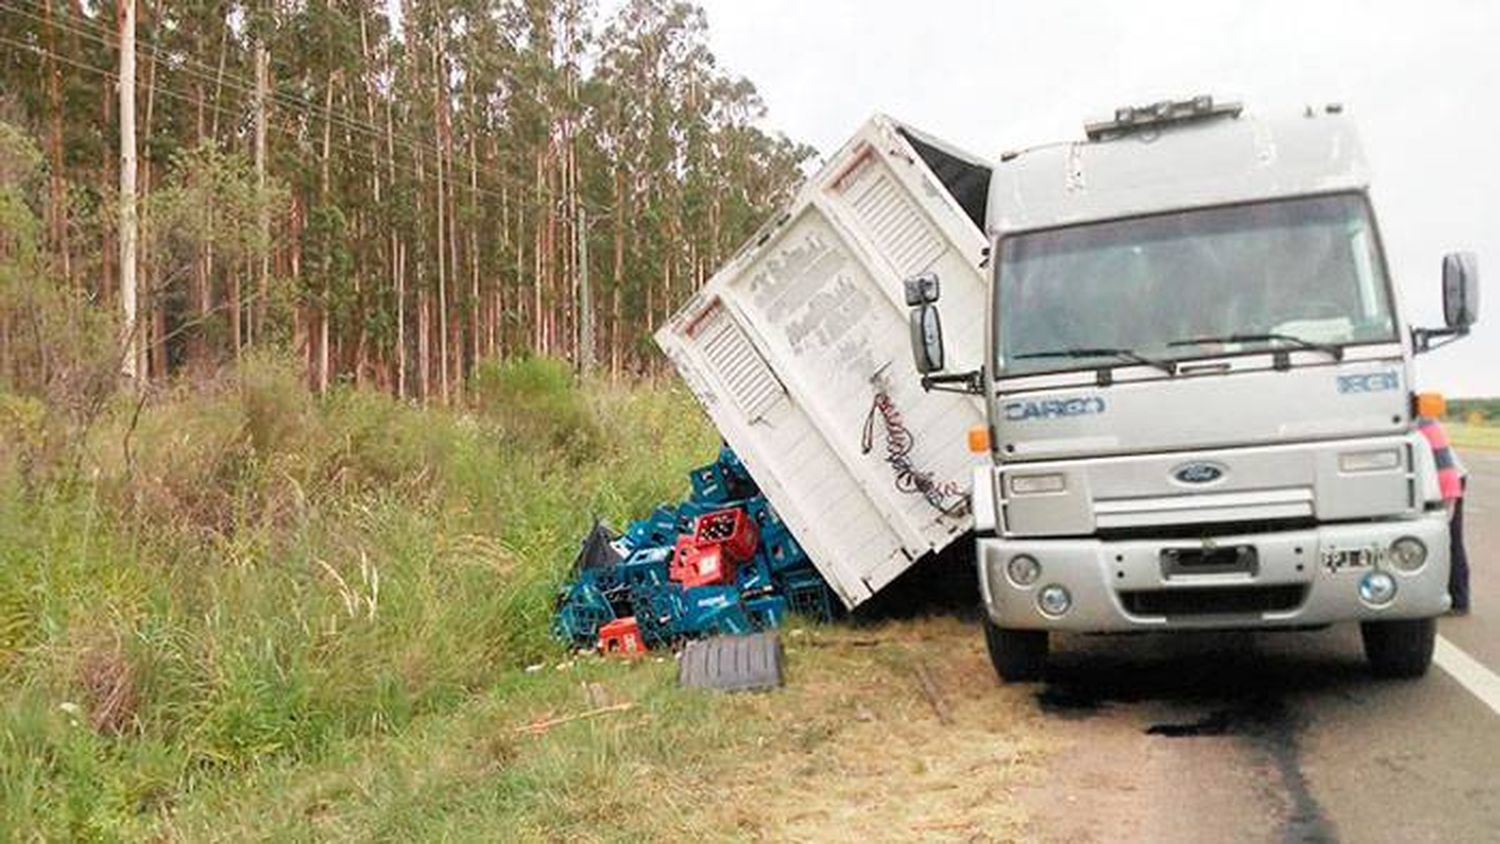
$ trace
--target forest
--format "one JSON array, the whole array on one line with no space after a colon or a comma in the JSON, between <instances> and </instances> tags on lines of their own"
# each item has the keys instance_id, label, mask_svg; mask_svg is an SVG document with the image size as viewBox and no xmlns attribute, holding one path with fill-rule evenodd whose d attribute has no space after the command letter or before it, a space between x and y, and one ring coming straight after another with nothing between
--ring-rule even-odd
<instances>
[{"instance_id":1,"label":"forest","mask_svg":"<svg viewBox=\"0 0 1500 844\"><path fill-rule=\"evenodd\" d=\"M799 181L813 150L764 128L766 110L751 83L720 68L709 48L705 13L687 2L631 0L605 8L584 0L133 0L137 209L136 320L122 320L120 82L125 1L6 0L0 10L0 383L22 392L50 394L114 382L117 371L136 372L143 383L212 376L255 349L293 355L315 392L344 381L423 401L459 402L477 365L540 354L616 377L651 373L664 365L650 340L651 330L744 241Z\"/></svg>"}]
</instances>

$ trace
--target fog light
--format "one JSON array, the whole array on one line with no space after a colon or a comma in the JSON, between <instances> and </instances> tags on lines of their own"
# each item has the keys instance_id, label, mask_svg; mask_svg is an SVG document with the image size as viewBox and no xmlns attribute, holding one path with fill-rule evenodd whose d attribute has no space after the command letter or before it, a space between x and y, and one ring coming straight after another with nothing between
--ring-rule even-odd
<instances>
[{"instance_id":1,"label":"fog light","mask_svg":"<svg viewBox=\"0 0 1500 844\"><path fill-rule=\"evenodd\" d=\"M1027 495L1063 492L1066 487L1064 474L1056 473L1016 475L1010 476L1010 488L1012 493L1018 495Z\"/></svg>"},{"instance_id":2,"label":"fog light","mask_svg":"<svg viewBox=\"0 0 1500 844\"><path fill-rule=\"evenodd\" d=\"M1022 554L1011 558L1007 565L1007 572L1010 579L1017 586L1025 587L1035 583L1039 576L1041 569L1039 562L1034 558L1028 555Z\"/></svg>"},{"instance_id":3,"label":"fog light","mask_svg":"<svg viewBox=\"0 0 1500 844\"><path fill-rule=\"evenodd\" d=\"M1422 568L1427 558L1427 548L1422 541L1414 537L1403 537L1394 541L1390 547L1390 560L1392 565L1400 571L1408 573L1415 572Z\"/></svg>"},{"instance_id":4,"label":"fog light","mask_svg":"<svg viewBox=\"0 0 1500 844\"><path fill-rule=\"evenodd\" d=\"M1354 452L1341 454L1339 458L1340 470L1346 473L1373 472L1398 469L1401 461L1399 452L1395 449L1383 449L1372 451Z\"/></svg>"},{"instance_id":5,"label":"fog light","mask_svg":"<svg viewBox=\"0 0 1500 844\"><path fill-rule=\"evenodd\" d=\"M1053 584L1045 587L1039 592L1037 601L1039 609L1045 614L1051 616L1060 616L1066 613L1071 607L1071 597L1065 588L1059 585Z\"/></svg>"},{"instance_id":6,"label":"fog light","mask_svg":"<svg viewBox=\"0 0 1500 844\"><path fill-rule=\"evenodd\" d=\"M1359 593L1362 600L1373 606L1383 606L1388 604L1394 599L1397 589L1397 585L1394 579L1390 574L1380 571L1373 571L1364 575L1359 584Z\"/></svg>"}]
</instances>

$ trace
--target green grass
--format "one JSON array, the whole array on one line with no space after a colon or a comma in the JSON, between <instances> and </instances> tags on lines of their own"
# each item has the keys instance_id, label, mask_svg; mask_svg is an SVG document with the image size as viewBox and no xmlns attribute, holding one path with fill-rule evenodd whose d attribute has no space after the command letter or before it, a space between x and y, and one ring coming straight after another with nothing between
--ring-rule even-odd
<instances>
[{"instance_id":1,"label":"green grass","mask_svg":"<svg viewBox=\"0 0 1500 844\"><path fill-rule=\"evenodd\" d=\"M67 429L56 412L11 395L0 406L0 466L0 827L29 837L103 839L172 833L180 806L203 805L252 783L334 763L362 743L442 729L445 712L540 708L577 687L575 677L526 675L523 666L558 660L562 651L548 634L553 594L594 514L619 523L685 491L685 470L713 458L718 441L689 396L677 389L576 388L559 364L537 360L491 370L475 381L475 411L422 410L373 394L340 390L321 400L308 396L288 367L260 360L206 394L163 397L148 403L133 431L127 402L65 443L49 432Z\"/></svg>"},{"instance_id":2,"label":"green grass","mask_svg":"<svg viewBox=\"0 0 1500 844\"><path fill-rule=\"evenodd\" d=\"M0 392L0 840L361 840L592 841L1020 837L1023 820L1007 793L1036 769L1029 690L995 686L977 629L952 620L906 621L871 630L801 625L787 632L789 686L769 695L718 696L679 688L670 654L629 663L567 653L549 634L553 597L594 514L617 525L687 491L686 470L714 458L718 440L690 397L676 387L576 385L558 363L538 359L485 370L470 386L471 410L420 409L377 395L344 390L316 400L276 361L251 361L223 383L148 401L136 425L130 401L86 425L63 409ZM919 665L946 697L951 717L943 723L916 678ZM564 719L538 736L523 727L546 719ZM570 721L610 703L629 707Z\"/></svg>"},{"instance_id":3,"label":"green grass","mask_svg":"<svg viewBox=\"0 0 1500 844\"><path fill-rule=\"evenodd\" d=\"M785 689L766 695L717 695L678 688L671 657L631 663L591 658L550 663L537 672L509 672L453 709L417 717L402 729L341 739L313 759L279 758L240 775L203 782L170 810L170 833L185 840L438 840L509 841L799 840L933 838L927 827L952 828L954 839L1017 840L1023 828L1019 810L1004 794L1033 775L1043 751L1030 722L1030 689L994 685L978 630L951 620L922 620L863 630L795 626L787 637L789 682ZM941 724L915 682L914 666L924 664L951 708L952 725ZM628 709L558 724L538 736L516 729L536 720L590 712L602 704L630 704Z\"/></svg>"},{"instance_id":4,"label":"green grass","mask_svg":"<svg viewBox=\"0 0 1500 844\"><path fill-rule=\"evenodd\" d=\"M1448 433L1452 444L1460 448L1495 450L1500 450L1500 426L1484 424L1480 425L1452 422L1443 424Z\"/></svg>"}]
</instances>

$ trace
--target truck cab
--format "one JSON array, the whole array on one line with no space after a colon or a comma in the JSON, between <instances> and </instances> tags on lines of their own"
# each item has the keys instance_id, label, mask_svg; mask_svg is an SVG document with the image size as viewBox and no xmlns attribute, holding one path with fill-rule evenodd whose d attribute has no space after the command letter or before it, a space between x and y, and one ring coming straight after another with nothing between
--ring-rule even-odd
<instances>
[{"instance_id":1,"label":"truck cab","mask_svg":"<svg viewBox=\"0 0 1500 844\"><path fill-rule=\"evenodd\" d=\"M1002 156L991 177L986 217L991 277L983 367L972 372L944 373L937 279L919 278L907 283L914 355L926 387L981 393L989 427L973 438L990 459L975 471L972 490L978 571L991 659L1004 680L1034 679L1044 667L1051 630L1096 633L1208 629L1317 628L1344 622L1360 623L1367 658L1379 675L1416 676L1431 662L1436 618L1448 610L1449 531L1431 452L1414 426L1436 396L1418 396L1413 384L1412 356L1463 335L1477 318L1477 277L1472 254L1452 254L1443 260L1445 328L1416 330L1404 319L1382 249L1366 166L1351 122L1339 107L1309 109L1282 119L1261 119L1234 105L1201 97L1125 109L1086 127L1086 139Z\"/></svg>"}]
</instances>

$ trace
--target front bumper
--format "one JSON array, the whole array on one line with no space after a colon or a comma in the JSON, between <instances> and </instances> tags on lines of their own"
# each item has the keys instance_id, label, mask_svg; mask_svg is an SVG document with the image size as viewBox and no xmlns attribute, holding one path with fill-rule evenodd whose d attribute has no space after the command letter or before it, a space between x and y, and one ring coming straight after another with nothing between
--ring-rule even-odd
<instances>
[{"instance_id":1,"label":"front bumper","mask_svg":"<svg viewBox=\"0 0 1500 844\"><path fill-rule=\"evenodd\" d=\"M1256 563L1252 572L1185 573L1163 564L1164 549L1203 549L1200 539L1033 539L979 538L977 553L982 594L991 620L1005 628L1106 632L1218 628L1266 628L1314 626L1346 621L1434 617L1448 611L1449 538L1446 514L1434 511L1415 519L1324 525L1308 529L1214 536L1211 541L1219 547L1254 546ZM1388 547L1400 537L1416 537L1427 546L1427 562L1414 572L1401 572L1382 559L1367 567L1332 571L1324 564L1325 551ZM1382 606L1372 606L1360 598L1360 578L1372 570L1386 571L1398 586L1393 600ZM1017 554L1029 554L1041 564L1041 575L1030 585L1016 585L1007 573L1006 563ZM1072 606L1060 615L1047 615L1038 606L1039 591L1055 583L1068 591Z\"/></svg>"}]
</instances>

